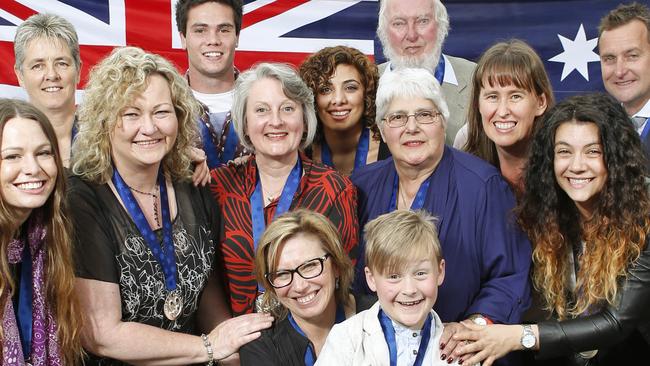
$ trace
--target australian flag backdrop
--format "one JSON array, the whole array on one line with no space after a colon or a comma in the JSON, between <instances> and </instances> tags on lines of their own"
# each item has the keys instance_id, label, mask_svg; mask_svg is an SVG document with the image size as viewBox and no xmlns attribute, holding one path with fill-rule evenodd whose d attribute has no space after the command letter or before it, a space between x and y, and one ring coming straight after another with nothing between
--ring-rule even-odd
<instances>
[{"instance_id":1,"label":"australian flag backdrop","mask_svg":"<svg viewBox=\"0 0 650 366\"><path fill-rule=\"evenodd\" d=\"M520 38L532 45L544 60L558 100L573 94L603 89L597 52L598 23L602 16L618 5L619 1L601 0L491 1L443 0L449 12L452 28L443 48L446 54L463 57L475 61L485 49L497 41ZM74 25L79 35L83 67L79 89L83 88L89 69L116 46L133 45L163 55L175 63L182 72L187 68L187 59L182 49L174 18L174 0L0 0L0 81L0 97L26 97L18 86L14 71L13 40L17 25L33 14L44 12L57 14L66 18ZM236 66L242 71L259 61L281 61L298 65L308 55L324 47L342 44L358 48L379 62L384 62L381 46L375 35L379 2L370 0L250 0L245 2L243 24L235 59Z\"/></svg>"}]
</instances>

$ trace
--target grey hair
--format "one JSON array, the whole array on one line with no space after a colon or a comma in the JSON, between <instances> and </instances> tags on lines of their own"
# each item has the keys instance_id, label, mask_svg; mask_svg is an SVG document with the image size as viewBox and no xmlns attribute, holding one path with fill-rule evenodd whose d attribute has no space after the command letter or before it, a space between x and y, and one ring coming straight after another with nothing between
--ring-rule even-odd
<instances>
[{"instance_id":1,"label":"grey hair","mask_svg":"<svg viewBox=\"0 0 650 366\"><path fill-rule=\"evenodd\" d=\"M25 60L25 51L29 43L33 40L43 38L50 40L60 39L67 46L70 52L77 71L80 70L81 65L78 36L74 27L69 21L62 17L54 14L40 13L31 16L17 27L14 42L15 66L16 70L22 72L22 65Z\"/></svg>"},{"instance_id":2,"label":"grey hair","mask_svg":"<svg viewBox=\"0 0 650 366\"><path fill-rule=\"evenodd\" d=\"M448 13L445 7L440 0L430 0L434 13L434 17L437 25L436 44L434 50L433 55L424 55L433 60L432 62L437 63L441 53L443 44L448 34L450 23ZM382 45L383 52L387 59L392 61L399 58L397 54L390 44L388 37L388 28L390 25L390 20L387 11L388 5L391 0L382 0L380 3L377 32L378 37ZM424 67L424 65L410 65L410 67ZM429 66L436 66L435 65L427 65Z\"/></svg>"},{"instance_id":3,"label":"grey hair","mask_svg":"<svg viewBox=\"0 0 650 366\"><path fill-rule=\"evenodd\" d=\"M303 136L300 147L304 149L312 143L317 129L317 121L314 104L314 97L311 90L299 76L295 69L286 64L278 63L261 63L240 74L236 81L233 104L231 114L235 130L242 145L249 149L254 150L255 148L246 134L247 125L246 112L246 108L249 92L255 82L265 78L269 78L277 80L281 83L283 91L286 97L296 102L300 103L303 111L303 120L306 132Z\"/></svg>"},{"instance_id":4,"label":"grey hair","mask_svg":"<svg viewBox=\"0 0 650 366\"><path fill-rule=\"evenodd\" d=\"M405 68L387 72L380 77L376 98L376 105L377 109L376 118L376 122L381 131L383 125L384 119L388 111L389 106L393 99L397 97L406 98L423 98L432 101L443 117L443 127L446 131L447 122L449 115L449 110L446 102L442 94L440 86L438 82L430 72L424 69L414 68Z\"/></svg>"}]
</instances>

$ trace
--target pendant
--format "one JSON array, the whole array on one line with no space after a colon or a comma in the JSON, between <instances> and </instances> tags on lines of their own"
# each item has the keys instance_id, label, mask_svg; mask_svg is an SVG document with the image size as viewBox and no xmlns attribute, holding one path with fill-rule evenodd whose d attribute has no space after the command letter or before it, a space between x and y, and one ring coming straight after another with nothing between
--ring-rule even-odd
<instances>
[{"instance_id":1,"label":"pendant","mask_svg":"<svg viewBox=\"0 0 650 366\"><path fill-rule=\"evenodd\" d=\"M274 297L270 297L270 298L267 304L263 304L264 293L258 293L258 295L255 300L255 312L258 313L270 313L273 309L277 308L280 304Z\"/></svg>"},{"instance_id":2,"label":"pendant","mask_svg":"<svg viewBox=\"0 0 650 366\"><path fill-rule=\"evenodd\" d=\"M589 350L591 351L587 351L579 352L580 357L584 359L590 359L594 357L595 357L598 352L598 350Z\"/></svg>"},{"instance_id":3,"label":"pendant","mask_svg":"<svg viewBox=\"0 0 650 366\"><path fill-rule=\"evenodd\" d=\"M164 313L166 318L172 321L176 320L182 311L183 304L183 300L178 289L168 292L165 300L164 307Z\"/></svg>"}]
</instances>

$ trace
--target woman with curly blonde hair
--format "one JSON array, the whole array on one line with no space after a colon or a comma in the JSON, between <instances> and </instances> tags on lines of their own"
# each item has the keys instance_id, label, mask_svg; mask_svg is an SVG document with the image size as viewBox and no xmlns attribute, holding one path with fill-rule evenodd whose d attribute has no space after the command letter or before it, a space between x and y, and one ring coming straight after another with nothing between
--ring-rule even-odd
<instances>
[{"instance_id":1,"label":"woman with curly blonde hair","mask_svg":"<svg viewBox=\"0 0 650 366\"><path fill-rule=\"evenodd\" d=\"M271 325L271 316L258 314L231 319L222 289L216 246L219 239L221 216L207 189L194 187L190 181L190 159L188 149L197 139L196 119L198 107L185 81L171 64L160 56L133 47L117 48L91 71L79 117L79 134L73 145L73 172L68 195L75 231L77 286L86 323L82 337L83 345L90 352L90 364L184 364L209 363L224 359L236 352L241 345L259 336L258 330Z\"/></svg>"},{"instance_id":2,"label":"woman with curly blonde hair","mask_svg":"<svg viewBox=\"0 0 650 366\"><path fill-rule=\"evenodd\" d=\"M381 142L379 130L375 123L375 96L379 77L376 65L364 54L355 48L342 46L324 48L307 58L300 67L300 76L313 92L318 124L316 138L307 153L315 160L333 168L348 176L356 168L390 156L387 146Z\"/></svg>"},{"instance_id":3,"label":"woman with curly blonde hair","mask_svg":"<svg viewBox=\"0 0 650 366\"><path fill-rule=\"evenodd\" d=\"M533 283L543 297L547 309L553 313L554 319L533 325L489 326L454 336L459 339L477 341L463 347L458 353L479 352L477 356L463 358L464 363L472 364L485 359L484 365L490 365L494 359L514 350L537 350L539 358L563 357L552 364L607 365L637 361L646 355L650 343L648 313L650 306L650 216L650 196L646 179L645 158L639 137L621 105L612 98L600 93L569 98L550 110L534 138L525 179L526 187L519 208L519 222L533 243Z\"/></svg>"},{"instance_id":4,"label":"woman with curly blonde hair","mask_svg":"<svg viewBox=\"0 0 650 366\"><path fill-rule=\"evenodd\" d=\"M65 214L65 184L62 159L59 153L56 134L47 117L35 107L25 102L0 98L0 183L0 319L0 357L2 365L74 365L80 363L82 350L79 335L81 321L78 302L74 294L74 276L69 224Z\"/></svg>"}]
</instances>

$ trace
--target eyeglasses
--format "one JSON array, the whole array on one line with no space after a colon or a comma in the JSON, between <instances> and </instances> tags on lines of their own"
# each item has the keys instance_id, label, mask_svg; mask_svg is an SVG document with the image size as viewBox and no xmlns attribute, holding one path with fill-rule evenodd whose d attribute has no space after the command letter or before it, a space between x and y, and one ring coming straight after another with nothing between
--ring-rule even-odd
<instances>
[{"instance_id":1,"label":"eyeglasses","mask_svg":"<svg viewBox=\"0 0 650 366\"><path fill-rule=\"evenodd\" d=\"M409 117L414 117L417 124L430 124L440 122L442 116L440 112L435 112L431 110L423 110L417 112L413 114L407 114L402 112L398 112L390 114L382 120L386 121L387 125L392 128L397 128L405 126L407 124Z\"/></svg>"},{"instance_id":2,"label":"eyeglasses","mask_svg":"<svg viewBox=\"0 0 650 366\"><path fill-rule=\"evenodd\" d=\"M325 255L309 260L292 270L283 270L269 273L265 273L265 277L274 288L282 288L292 284L294 273L298 273L303 279L310 279L319 276L323 271L324 263L332 254L326 253Z\"/></svg>"}]
</instances>

